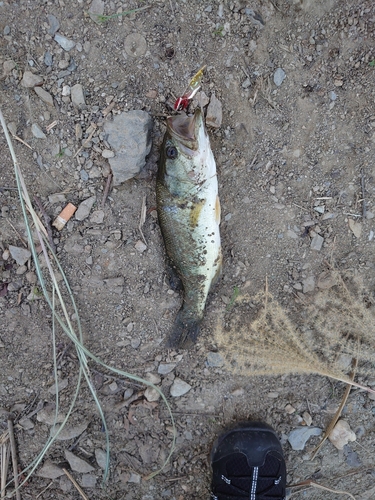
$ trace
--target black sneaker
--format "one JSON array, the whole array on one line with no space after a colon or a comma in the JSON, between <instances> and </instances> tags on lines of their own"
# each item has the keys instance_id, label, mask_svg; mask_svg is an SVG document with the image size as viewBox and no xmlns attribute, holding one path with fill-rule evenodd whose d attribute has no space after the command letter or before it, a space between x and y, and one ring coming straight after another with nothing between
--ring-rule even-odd
<instances>
[{"instance_id":1,"label":"black sneaker","mask_svg":"<svg viewBox=\"0 0 375 500\"><path fill-rule=\"evenodd\" d=\"M211 454L211 461L213 472L211 500L235 500L239 499L258 500L284 500L286 495L286 467L280 442L274 430L266 424L259 422L250 422L225 433L218 438L213 447Z\"/></svg>"}]
</instances>

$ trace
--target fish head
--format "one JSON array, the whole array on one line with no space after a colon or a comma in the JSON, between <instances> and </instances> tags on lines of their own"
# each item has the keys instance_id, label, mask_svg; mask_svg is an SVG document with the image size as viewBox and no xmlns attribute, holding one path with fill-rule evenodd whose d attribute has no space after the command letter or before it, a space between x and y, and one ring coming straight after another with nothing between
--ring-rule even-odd
<instances>
[{"instance_id":1,"label":"fish head","mask_svg":"<svg viewBox=\"0 0 375 500\"><path fill-rule=\"evenodd\" d=\"M210 146L208 135L205 127L203 113L198 107L193 115L189 116L184 113L171 117L167 118L167 129L163 146L162 156L166 174L173 176L180 176L185 175L193 181L200 182L206 177L206 171L216 167L213 158Z\"/></svg>"}]
</instances>

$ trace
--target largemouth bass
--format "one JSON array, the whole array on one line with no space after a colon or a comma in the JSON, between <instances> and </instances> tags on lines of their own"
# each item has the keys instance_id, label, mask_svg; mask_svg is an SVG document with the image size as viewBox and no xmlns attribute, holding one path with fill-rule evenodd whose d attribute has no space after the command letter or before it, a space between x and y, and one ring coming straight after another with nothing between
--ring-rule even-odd
<instances>
[{"instance_id":1,"label":"largemouth bass","mask_svg":"<svg viewBox=\"0 0 375 500\"><path fill-rule=\"evenodd\" d=\"M169 347L188 347L196 341L200 323L203 317L207 296L212 285L220 274L222 263L222 255L219 229L220 219L220 204L218 194L218 185L215 160L211 149L201 110L197 109L192 117L183 114L167 118L167 128L162 147L156 185L157 204L159 221L168 256L182 282L184 293L183 305L177 315L172 332L167 341Z\"/></svg>"}]
</instances>

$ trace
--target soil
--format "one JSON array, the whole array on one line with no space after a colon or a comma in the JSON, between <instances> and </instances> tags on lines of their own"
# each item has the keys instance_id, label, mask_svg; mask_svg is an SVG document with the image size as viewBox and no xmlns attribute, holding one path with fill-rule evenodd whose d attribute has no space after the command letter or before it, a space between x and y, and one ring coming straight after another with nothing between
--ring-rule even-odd
<instances>
[{"instance_id":1,"label":"soil","mask_svg":"<svg viewBox=\"0 0 375 500\"><path fill-rule=\"evenodd\" d=\"M177 432L176 448L169 463L159 475L147 481L144 477L162 466L172 443L171 421L164 402L146 400L144 385L116 375L90 361L91 377L107 419L111 450L110 476L105 488L101 488L102 471L95 458L105 447L104 427L85 381L66 427L79 435L53 444L45 459L67 467L66 449L92 465L93 471L72 473L90 499L208 499L210 488L209 452L216 437L225 428L245 419L262 419L273 426L282 440L290 485L308 479L330 488L349 491L357 499L373 498L375 437L373 400L363 391L352 391L343 414L357 438L339 451L328 441L313 461L310 457L320 438L312 436L302 451L293 450L287 440L290 431L305 423L303 413L308 412L314 426L325 429L344 394L345 385L317 375L245 376L228 372L210 353L216 352L215 323L232 305L234 293L255 296L268 283L269 290L296 319L319 291L319 280L330 263L362 280L371 305L374 288L375 179L374 174L375 116L375 6L372 0L306 0L202 1L104 2L104 15L120 14L107 19L89 17L90 1L0 1L0 106L14 136L13 145L31 197L38 197L47 215L54 219L69 201L77 206L92 195L97 199L88 219L71 219L62 231L53 230L56 254L72 288L82 326L85 346L105 363L156 383L166 395L174 415ZM188 351L167 351L163 344L181 304L181 294L171 289L166 274L165 251L155 211L155 178L159 151L171 102L182 93L193 74L207 64L201 88L209 97L214 93L224 106L221 128L208 130L217 164L222 213L223 274L210 295L199 342ZM9 246L22 247L27 239L10 154L1 132L0 207L0 276L3 284L0 293L0 409L12 412L16 419L15 430L20 468L26 467L42 449L52 429L40 409L54 411L51 309L39 295L34 262L18 265L8 253ZM101 153L108 148L102 126L117 113L130 110L146 110L153 118L152 150L140 175L111 190L102 207L102 199L111 167ZM79 368L76 350L67 335L57 330L58 378L65 382L59 392L60 411L66 414L73 397ZM53 480L34 474L22 488L21 498L82 498L65 474ZM42 77L42 88L54 98L52 107L20 83L26 70ZM67 52L54 40L48 15L53 15L60 24L58 32L76 44ZM294 496L306 499L335 499L337 494L313 488ZM192 386L183 396L172 397L169 389L178 377ZM69 88L81 83L86 104L73 105ZM148 247L141 253L139 224L144 196L147 210L142 231ZM36 122L47 137L37 139L30 129ZM137 34L134 54L126 41L129 34ZM276 86L273 76L280 67L286 78ZM159 374L164 362L172 363L170 374ZM0 413L0 431L6 430L6 412ZM104 211L102 223L92 212ZM141 7L141 11L124 15L120 13ZM86 148L81 144L95 130ZM375 384L370 377L360 382ZM229 337L227 350L234 350Z\"/></svg>"}]
</instances>

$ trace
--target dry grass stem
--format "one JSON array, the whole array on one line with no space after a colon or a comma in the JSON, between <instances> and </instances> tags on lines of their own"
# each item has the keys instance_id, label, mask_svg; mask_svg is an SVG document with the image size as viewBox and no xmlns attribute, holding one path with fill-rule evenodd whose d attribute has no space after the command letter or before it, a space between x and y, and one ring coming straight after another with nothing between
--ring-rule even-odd
<instances>
[{"instance_id":1,"label":"dry grass stem","mask_svg":"<svg viewBox=\"0 0 375 500\"><path fill-rule=\"evenodd\" d=\"M0 438L0 498L3 499L5 498L6 494L5 488L7 483L7 477L8 471L10 450L9 443L9 433L5 432Z\"/></svg>"},{"instance_id":2,"label":"dry grass stem","mask_svg":"<svg viewBox=\"0 0 375 500\"><path fill-rule=\"evenodd\" d=\"M139 230L144 243L145 243L146 247L147 245L142 229L146 219L146 211L147 213L146 206L146 196L147 195L143 196L141 211L141 213L139 225Z\"/></svg>"},{"instance_id":3,"label":"dry grass stem","mask_svg":"<svg viewBox=\"0 0 375 500\"><path fill-rule=\"evenodd\" d=\"M75 487L81 496L84 500L89 500L80 486L75 480L71 474L64 468L62 469L66 475Z\"/></svg>"},{"instance_id":4,"label":"dry grass stem","mask_svg":"<svg viewBox=\"0 0 375 500\"><path fill-rule=\"evenodd\" d=\"M311 480L307 480L302 482L295 485L290 486L290 488L294 488L301 487L305 486L312 487L326 491L336 494L341 495L346 495L352 499L355 500L357 499L350 493L346 491L332 489L315 482ZM300 492L305 491L307 490L303 489L300 490L291 494L289 498L290 498Z\"/></svg>"},{"instance_id":5,"label":"dry grass stem","mask_svg":"<svg viewBox=\"0 0 375 500\"><path fill-rule=\"evenodd\" d=\"M313 461L317 454L320 450L324 443L329 437L336 424L340 417L343 409L346 403L352 388L352 384L347 384L342 400L333 418L324 433L324 435L321 441L318 445L313 451L311 458ZM355 374L356 368L358 363L356 359L353 359L353 369L350 377L353 382Z\"/></svg>"},{"instance_id":6,"label":"dry grass stem","mask_svg":"<svg viewBox=\"0 0 375 500\"><path fill-rule=\"evenodd\" d=\"M14 433L13 421L10 419L8 419L8 428L10 444L12 457L13 473L16 498L17 500L21 500L20 490L19 489L18 470L17 453L16 444L15 440Z\"/></svg>"},{"instance_id":7,"label":"dry grass stem","mask_svg":"<svg viewBox=\"0 0 375 500\"><path fill-rule=\"evenodd\" d=\"M304 305L302 311L290 317L285 310L269 293L267 279L264 293L259 294L251 300L251 307L249 307L250 297L238 296L229 314L224 313L218 321L216 329L216 342L226 361L228 371L248 376L259 375L278 375L290 373L318 374L329 377L374 393L375 391L353 380L347 373L353 358L358 359L358 374L366 377L375 361L375 320L372 307L368 307L363 298L364 294L360 283L353 279L347 282L336 272L332 271L329 277L332 284L329 290L318 292L310 305ZM251 320L245 320L254 310L254 304L259 313Z\"/></svg>"}]
</instances>

